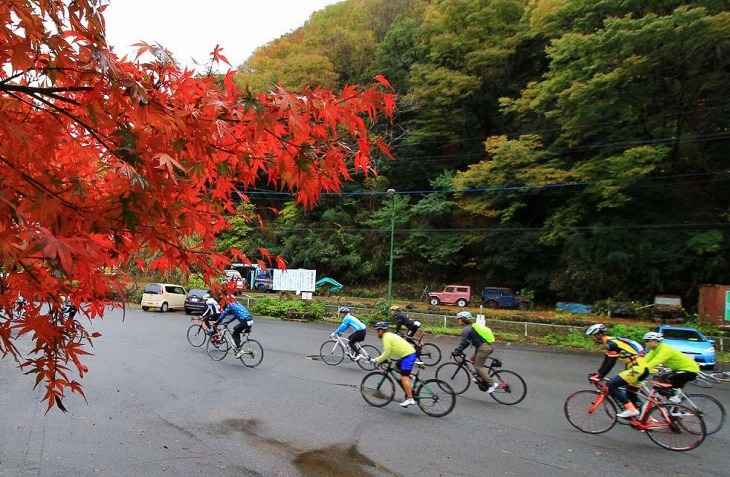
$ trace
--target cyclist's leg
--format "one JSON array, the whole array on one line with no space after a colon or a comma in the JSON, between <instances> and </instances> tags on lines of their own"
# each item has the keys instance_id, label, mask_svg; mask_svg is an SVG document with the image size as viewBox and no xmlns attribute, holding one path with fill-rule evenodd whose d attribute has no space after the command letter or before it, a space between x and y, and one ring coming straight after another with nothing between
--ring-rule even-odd
<instances>
[{"instance_id":1,"label":"cyclist's leg","mask_svg":"<svg viewBox=\"0 0 730 477\"><path fill-rule=\"evenodd\" d=\"M397 366L400 373L406 399L401 405L409 405L405 403L413 399L412 386L410 375L416 360L416 354L414 353L400 359Z\"/></svg>"},{"instance_id":2,"label":"cyclist's leg","mask_svg":"<svg viewBox=\"0 0 730 477\"><path fill-rule=\"evenodd\" d=\"M348 345L353 355L358 352L358 348L356 345L356 343L364 341L366 335L366 331L364 328L363 330L359 330L352 333L348 338Z\"/></svg>"},{"instance_id":3,"label":"cyclist's leg","mask_svg":"<svg viewBox=\"0 0 730 477\"><path fill-rule=\"evenodd\" d=\"M623 389L628 385L625 379L620 375L615 376L608 381L609 394L621 405L625 405L629 403L629 399L625 390Z\"/></svg>"},{"instance_id":4,"label":"cyclist's leg","mask_svg":"<svg viewBox=\"0 0 730 477\"><path fill-rule=\"evenodd\" d=\"M233 328L232 332L232 336L237 350L241 348L241 333L247 326L248 321L240 321L239 319L239 323Z\"/></svg>"},{"instance_id":5,"label":"cyclist's leg","mask_svg":"<svg viewBox=\"0 0 730 477\"><path fill-rule=\"evenodd\" d=\"M698 373L687 371L677 371L670 373L668 381L675 388L683 389L687 383L696 379Z\"/></svg>"},{"instance_id":6,"label":"cyclist's leg","mask_svg":"<svg viewBox=\"0 0 730 477\"><path fill-rule=\"evenodd\" d=\"M476 350L474 360L474 364L476 371L484 383L490 386L493 384L493 380L488 374L487 370L484 365L488 356L493 352L493 348L491 344L485 342L480 345Z\"/></svg>"},{"instance_id":7,"label":"cyclist's leg","mask_svg":"<svg viewBox=\"0 0 730 477\"><path fill-rule=\"evenodd\" d=\"M628 411L635 412L635 416L639 413L633 398L632 400L622 387L627 387L629 392L638 393L638 390L641 386L641 382L648 376L649 372L646 366L637 364L629 367L610 380L608 384L610 394ZM638 396L631 396L638 400ZM619 416L622 417L630 417L628 416Z\"/></svg>"},{"instance_id":8,"label":"cyclist's leg","mask_svg":"<svg viewBox=\"0 0 730 477\"><path fill-rule=\"evenodd\" d=\"M639 392L642 386L627 385L626 390L627 396L630 402L632 402L637 409L639 409L643 406L643 402L639 396Z\"/></svg>"}]
</instances>

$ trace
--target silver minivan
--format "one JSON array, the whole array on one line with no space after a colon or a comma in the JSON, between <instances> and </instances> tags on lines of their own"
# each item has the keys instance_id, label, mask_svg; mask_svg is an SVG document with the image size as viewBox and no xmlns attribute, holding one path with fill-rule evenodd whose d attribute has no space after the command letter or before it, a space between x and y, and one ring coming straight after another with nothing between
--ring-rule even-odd
<instances>
[{"instance_id":1,"label":"silver minivan","mask_svg":"<svg viewBox=\"0 0 730 477\"><path fill-rule=\"evenodd\" d=\"M152 308L156 308L163 312L173 309L183 309L186 293L185 288L179 285L174 284L154 283L148 283L145 287L141 303L141 307L145 312Z\"/></svg>"}]
</instances>

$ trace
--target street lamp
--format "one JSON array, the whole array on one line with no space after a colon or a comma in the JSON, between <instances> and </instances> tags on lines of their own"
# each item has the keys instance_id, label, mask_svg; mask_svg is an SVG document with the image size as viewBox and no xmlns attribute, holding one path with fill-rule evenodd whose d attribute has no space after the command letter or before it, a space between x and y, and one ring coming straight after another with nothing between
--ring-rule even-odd
<instances>
[{"instance_id":1,"label":"street lamp","mask_svg":"<svg viewBox=\"0 0 730 477\"><path fill-rule=\"evenodd\" d=\"M388 287L388 291L387 308L386 313L390 313L390 308L392 304L392 287L393 265L394 243L395 212L395 195L396 191L393 189L388 189L387 193L391 198L391 214L390 245L389 264Z\"/></svg>"}]
</instances>

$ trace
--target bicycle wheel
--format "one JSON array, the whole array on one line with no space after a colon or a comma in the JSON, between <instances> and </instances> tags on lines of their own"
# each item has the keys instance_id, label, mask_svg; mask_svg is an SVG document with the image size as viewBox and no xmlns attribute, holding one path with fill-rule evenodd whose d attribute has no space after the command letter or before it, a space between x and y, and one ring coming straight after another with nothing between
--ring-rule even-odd
<instances>
[{"instance_id":1,"label":"bicycle wheel","mask_svg":"<svg viewBox=\"0 0 730 477\"><path fill-rule=\"evenodd\" d=\"M207 334L202 324L191 324L187 331L187 338L190 344L194 347L200 347L204 344L206 340Z\"/></svg>"},{"instance_id":2,"label":"bicycle wheel","mask_svg":"<svg viewBox=\"0 0 730 477\"><path fill-rule=\"evenodd\" d=\"M580 390L568 396L564 404L564 413L570 424L574 427L582 432L592 434L599 434L604 433L611 429L616 423L617 409L615 403L601 392L592 390Z\"/></svg>"},{"instance_id":3,"label":"bicycle wheel","mask_svg":"<svg viewBox=\"0 0 730 477\"><path fill-rule=\"evenodd\" d=\"M369 359L374 358L380 355L379 350L375 346L369 345L361 345L360 350L361 358L357 360L357 364L364 370L368 371L372 371L376 369L377 365L375 363L371 363Z\"/></svg>"},{"instance_id":4,"label":"bicycle wheel","mask_svg":"<svg viewBox=\"0 0 730 477\"><path fill-rule=\"evenodd\" d=\"M647 415L647 422L656 421L656 425L646 430L646 435L656 444L666 449L676 451L687 451L698 447L704 440L706 433L706 427L701 417L694 410L682 405L664 403L657 407L650 409Z\"/></svg>"},{"instance_id":5,"label":"bicycle wheel","mask_svg":"<svg viewBox=\"0 0 730 477\"><path fill-rule=\"evenodd\" d=\"M723 427L726 416L726 412L724 406L714 397L702 394L686 394L687 398L681 403L695 411L702 417L706 427L706 434L710 435L715 433Z\"/></svg>"},{"instance_id":6,"label":"bicycle wheel","mask_svg":"<svg viewBox=\"0 0 730 477\"><path fill-rule=\"evenodd\" d=\"M418 355L418 359L423 362L425 366L434 366L438 364L441 360L442 355L440 348L436 345L432 343L426 343L422 345L420 353Z\"/></svg>"},{"instance_id":7,"label":"bicycle wheel","mask_svg":"<svg viewBox=\"0 0 730 477\"><path fill-rule=\"evenodd\" d=\"M264 354L263 348L258 341L251 339L247 339L243 344L242 342L243 354L239 358L244 365L251 368L258 366L262 361Z\"/></svg>"},{"instance_id":8,"label":"bicycle wheel","mask_svg":"<svg viewBox=\"0 0 730 477\"><path fill-rule=\"evenodd\" d=\"M464 393L469 387L471 381L470 376L466 368L454 362L447 362L438 367L435 374L436 378L446 382L457 395Z\"/></svg>"},{"instance_id":9,"label":"bicycle wheel","mask_svg":"<svg viewBox=\"0 0 730 477\"><path fill-rule=\"evenodd\" d=\"M375 371L366 375L363 379L360 386L360 391L362 396L369 405L376 407L382 407L388 404L394 399L395 393L395 385L392 379L381 371Z\"/></svg>"},{"instance_id":10,"label":"bicycle wheel","mask_svg":"<svg viewBox=\"0 0 730 477\"><path fill-rule=\"evenodd\" d=\"M433 417L442 417L447 415L454 409L456 402L456 395L451 387L444 381L437 379L429 379L425 381L419 381L418 387L415 391L414 398L422 412Z\"/></svg>"},{"instance_id":11,"label":"bicycle wheel","mask_svg":"<svg viewBox=\"0 0 730 477\"><path fill-rule=\"evenodd\" d=\"M345 351L338 341L334 340L327 340L321 345L320 350L320 357L322 361L331 366L339 365L343 360L345 355Z\"/></svg>"},{"instance_id":12,"label":"bicycle wheel","mask_svg":"<svg viewBox=\"0 0 730 477\"><path fill-rule=\"evenodd\" d=\"M208 354L213 360L218 361L223 360L226 356L231 347L228 341L225 337L222 336L217 339L210 339L208 340L206 349Z\"/></svg>"},{"instance_id":13,"label":"bicycle wheel","mask_svg":"<svg viewBox=\"0 0 730 477\"><path fill-rule=\"evenodd\" d=\"M501 369L501 370L492 372L491 376L498 385L498 386L490 395L493 399L502 404L507 405L515 405L522 401L526 395L526 384L523 378L513 371Z\"/></svg>"}]
</instances>

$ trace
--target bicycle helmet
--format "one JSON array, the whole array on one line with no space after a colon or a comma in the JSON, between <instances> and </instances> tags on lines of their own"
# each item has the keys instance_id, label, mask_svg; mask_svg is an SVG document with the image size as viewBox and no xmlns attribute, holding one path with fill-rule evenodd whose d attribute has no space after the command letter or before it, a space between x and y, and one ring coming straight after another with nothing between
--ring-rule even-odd
<instances>
[{"instance_id":1,"label":"bicycle helmet","mask_svg":"<svg viewBox=\"0 0 730 477\"><path fill-rule=\"evenodd\" d=\"M473 319L473 316L471 312L467 311L464 311L457 313L456 318L457 316L457 319L469 320Z\"/></svg>"},{"instance_id":2,"label":"bicycle helmet","mask_svg":"<svg viewBox=\"0 0 730 477\"><path fill-rule=\"evenodd\" d=\"M394 305L390 307L391 312L392 311L396 311L400 310L400 307L396 305Z\"/></svg>"},{"instance_id":3,"label":"bicycle helmet","mask_svg":"<svg viewBox=\"0 0 730 477\"><path fill-rule=\"evenodd\" d=\"M382 322L376 322L373 326L374 329L377 330L385 330L389 328L389 324L388 322L384 322L380 321Z\"/></svg>"},{"instance_id":4,"label":"bicycle helmet","mask_svg":"<svg viewBox=\"0 0 730 477\"><path fill-rule=\"evenodd\" d=\"M346 314L350 313L350 309L347 307L340 307L338 310L339 313L343 313Z\"/></svg>"},{"instance_id":5,"label":"bicycle helmet","mask_svg":"<svg viewBox=\"0 0 730 477\"><path fill-rule=\"evenodd\" d=\"M643 337L644 341L653 340L662 341L663 339L663 334L659 332L647 332Z\"/></svg>"},{"instance_id":6,"label":"bicycle helmet","mask_svg":"<svg viewBox=\"0 0 730 477\"><path fill-rule=\"evenodd\" d=\"M604 333L606 332L606 328L604 324L595 324L590 326L586 329L585 334L587 336L594 336L598 334Z\"/></svg>"}]
</instances>

